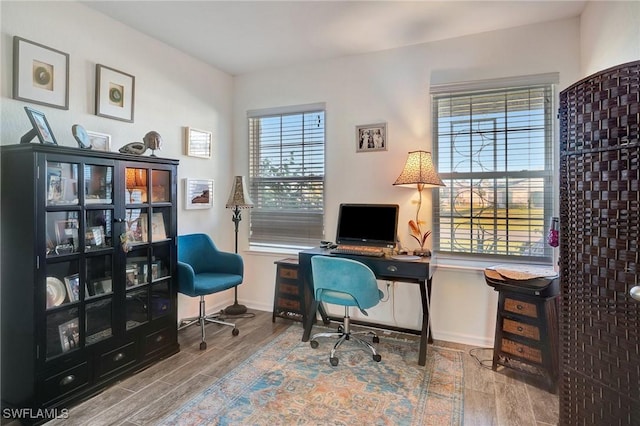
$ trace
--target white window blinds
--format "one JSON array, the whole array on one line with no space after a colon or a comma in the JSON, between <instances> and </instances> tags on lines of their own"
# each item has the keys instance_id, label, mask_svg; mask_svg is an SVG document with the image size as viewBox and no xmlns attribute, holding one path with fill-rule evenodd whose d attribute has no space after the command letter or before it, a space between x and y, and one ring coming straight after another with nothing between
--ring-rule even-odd
<instances>
[{"instance_id":1,"label":"white window blinds","mask_svg":"<svg viewBox=\"0 0 640 426\"><path fill-rule=\"evenodd\" d=\"M315 104L315 108L301 107L297 112L294 107L283 112L273 110L260 112L260 111L249 112L250 170L250 189L254 207L250 212L250 244L255 245L294 246L315 246L323 238L325 138L325 115L324 108L320 109Z\"/></svg>"},{"instance_id":2,"label":"white window blinds","mask_svg":"<svg viewBox=\"0 0 640 426\"><path fill-rule=\"evenodd\" d=\"M433 94L434 149L439 175L447 186L434 193L434 242L436 250L446 253L480 254L486 256L517 256L539 261L550 261L552 257L551 249L545 242L545 230L550 220L553 200L552 141L552 103L553 92L551 84L535 84L533 86Z\"/></svg>"}]
</instances>

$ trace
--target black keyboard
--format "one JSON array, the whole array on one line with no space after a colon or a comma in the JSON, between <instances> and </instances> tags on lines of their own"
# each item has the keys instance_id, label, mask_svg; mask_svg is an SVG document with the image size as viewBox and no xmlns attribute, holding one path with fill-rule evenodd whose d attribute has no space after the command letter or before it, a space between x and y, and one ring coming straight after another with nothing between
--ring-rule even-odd
<instances>
[{"instance_id":1,"label":"black keyboard","mask_svg":"<svg viewBox=\"0 0 640 426\"><path fill-rule=\"evenodd\" d=\"M336 248L329 251L333 254L354 255L359 256L382 257L384 256L384 251L376 249L368 249L346 248Z\"/></svg>"}]
</instances>

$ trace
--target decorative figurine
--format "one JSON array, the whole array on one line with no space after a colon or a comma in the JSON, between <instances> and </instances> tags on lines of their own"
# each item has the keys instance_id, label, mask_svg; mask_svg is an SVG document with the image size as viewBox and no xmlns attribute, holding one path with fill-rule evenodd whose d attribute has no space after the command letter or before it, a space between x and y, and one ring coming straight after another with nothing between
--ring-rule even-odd
<instances>
[{"instance_id":1,"label":"decorative figurine","mask_svg":"<svg viewBox=\"0 0 640 426\"><path fill-rule=\"evenodd\" d=\"M161 150L162 139L158 132L154 131L150 131L144 136L143 140L147 148L152 149L151 157L155 157L155 150Z\"/></svg>"},{"instance_id":2,"label":"decorative figurine","mask_svg":"<svg viewBox=\"0 0 640 426\"><path fill-rule=\"evenodd\" d=\"M128 154L141 155L148 149L152 150L151 156L155 158L155 150L160 150L162 143L162 139L158 132L154 131L149 131L144 137L142 142L132 142L123 146L119 150L119 152Z\"/></svg>"}]
</instances>

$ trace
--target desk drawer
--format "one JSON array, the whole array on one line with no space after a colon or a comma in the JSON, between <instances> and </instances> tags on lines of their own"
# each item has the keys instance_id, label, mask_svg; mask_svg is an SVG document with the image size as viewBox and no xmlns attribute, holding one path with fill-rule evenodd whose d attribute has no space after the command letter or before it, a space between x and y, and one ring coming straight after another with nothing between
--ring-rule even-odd
<instances>
[{"instance_id":1,"label":"desk drawer","mask_svg":"<svg viewBox=\"0 0 640 426\"><path fill-rule=\"evenodd\" d=\"M503 321L503 331L513 334L529 338L535 340L540 341L540 331L537 326L533 325L526 324L505 318Z\"/></svg>"},{"instance_id":2,"label":"desk drawer","mask_svg":"<svg viewBox=\"0 0 640 426\"><path fill-rule=\"evenodd\" d=\"M506 296L504 304L504 310L510 312L526 316L533 318L538 318L537 306L533 303L524 302L524 301L507 297Z\"/></svg>"},{"instance_id":3,"label":"desk drawer","mask_svg":"<svg viewBox=\"0 0 640 426\"><path fill-rule=\"evenodd\" d=\"M104 377L133 363L136 361L135 344L136 343L132 342L128 344L104 354L101 355L98 360L98 377Z\"/></svg>"},{"instance_id":4,"label":"desk drawer","mask_svg":"<svg viewBox=\"0 0 640 426\"><path fill-rule=\"evenodd\" d=\"M525 359L538 363L542 363L542 354L541 350L516 342L503 338L501 344L501 351L507 353L518 356Z\"/></svg>"}]
</instances>

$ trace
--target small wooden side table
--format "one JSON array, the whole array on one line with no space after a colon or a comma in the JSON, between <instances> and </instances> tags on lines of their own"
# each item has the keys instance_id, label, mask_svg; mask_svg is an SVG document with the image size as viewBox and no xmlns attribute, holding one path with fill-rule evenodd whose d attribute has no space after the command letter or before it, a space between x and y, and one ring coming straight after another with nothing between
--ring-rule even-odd
<instances>
[{"instance_id":1,"label":"small wooden side table","mask_svg":"<svg viewBox=\"0 0 640 426\"><path fill-rule=\"evenodd\" d=\"M298 258L286 258L274 262L277 266L275 285L274 303L273 308L272 321L275 322L276 317L291 319L305 323L307 316L307 307L310 301L310 296L304 288L303 281L299 276L299 271Z\"/></svg>"},{"instance_id":2,"label":"small wooden side table","mask_svg":"<svg viewBox=\"0 0 640 426\"><path fill-rule=\"evenodd\" d=\"M527 374L543 378L549 391L556 394L559 372L559 342L558 317L559 281L557 277L536 279L521 281L507 279L492 269L485 269L485 277L487 284L495 289L499 294L492 369L496 371L498 364Z\"/></svg>"}]
</instances>

